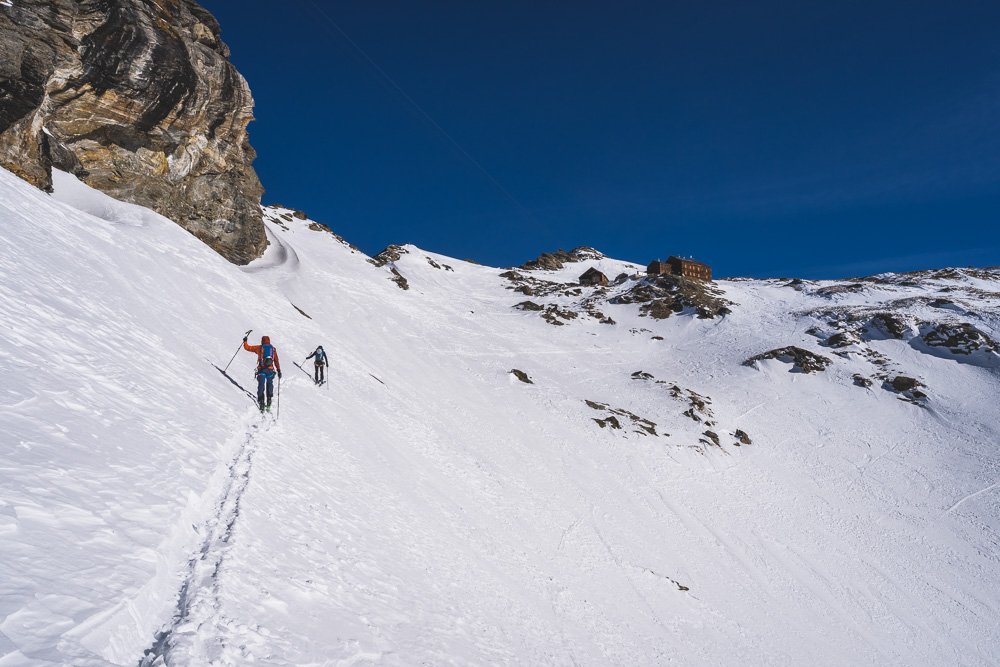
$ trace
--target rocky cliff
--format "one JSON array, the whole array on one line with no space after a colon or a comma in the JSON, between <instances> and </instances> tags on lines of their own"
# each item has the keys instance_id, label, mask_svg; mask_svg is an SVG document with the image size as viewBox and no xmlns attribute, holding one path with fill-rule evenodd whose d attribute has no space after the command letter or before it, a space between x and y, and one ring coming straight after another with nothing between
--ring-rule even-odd
<instances>
[{"instance_id":1,"label":"rocky cliff","mask_svg":"<svg viewBox=\"0 0 1000 667\"><path fill-rule=\"evenodd\" d=\"M259 204L262 188L251 163L255 156L245 129L252 118L253 101L247 83L231 63L216 19L191 0L16 0L11 4L0 2L0 165L41 188L50 190L52 167L72 172L88 184L115 197L149 207L174 220L231 261L243 264L258 256L267 244Z\"/></svg>"}]
</instances>

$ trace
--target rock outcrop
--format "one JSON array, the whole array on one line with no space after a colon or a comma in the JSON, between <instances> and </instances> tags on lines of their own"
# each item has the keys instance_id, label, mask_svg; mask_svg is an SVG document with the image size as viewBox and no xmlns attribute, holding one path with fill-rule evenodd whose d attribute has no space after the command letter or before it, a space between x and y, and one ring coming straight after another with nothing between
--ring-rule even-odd
<instances>
[{"instance_id":1,"label":"rock outcrop","mask_svg":"<svg viewBox=\"0 0 1000 667\"><path fill-rule=\"evenodd\" d=\"M746 360L742 365L747 366L755 366L757 362L769 359L775 359L785 363L792 364L792 371L806 373L820 372L825 370L832 362L830 358L824 356L796 346L789 346L775 349L754 356Z\"/></svg>"},{"instance_id":2,"label":"rock outcrop","mask_svg":"<svg viewBox=\"0 0 1000 667\"><path fill-rule=\"evenodd\" d=\"M245 129L252 119L253 100L247 83L228 59L229 49L220 39L220 27L212 15L191 0L20 0L0 4L0 164L38 187L50 190L52 167L75 173L82 181L116 198L147 206L172 219L233 262L244 264L260 255L267 244L259 205L262 187L251 164L255 156Z\"/></svg>"},{"instance_id":3,"label":"rock outcrop","mask_svg":"<svg viewBox=\"0 0 1000 667\"><path fill-rule=\"evenodd\" d=\"M563 268L566 263L574 263L594 259L601 259L605 256L595 249L587 246L580 246L568 252L560 249L553 253L543 253L537 258L524 263L519 267L523 270L557 270Z\"/></svg>"},{"instance_id":4,"label":"rock outcrop","mask_svg":"<svg viewBox=\"0 0 1000 667\"><path fill-rule=\"evenodd\" d=\"M660 319L665 319L690 308L700 319L711 319L729 314L732 303L724 298L721 291L707 282L669 275L644 278L628 290L610 299L611 304L641 303L640 315Z\"/></svg>"}]
</instances>

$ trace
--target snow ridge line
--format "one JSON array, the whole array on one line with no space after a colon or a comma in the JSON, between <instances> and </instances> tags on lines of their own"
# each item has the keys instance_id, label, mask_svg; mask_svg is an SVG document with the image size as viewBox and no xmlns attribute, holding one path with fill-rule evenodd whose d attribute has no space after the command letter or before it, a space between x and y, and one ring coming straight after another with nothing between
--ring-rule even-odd
<instances>
[{"instance_id":1,"label":"snow ridge line","mask_svg":"<svg viewBox=\"0 0 1000 667\"><path fill-rule=\"evenodd\" d=\"M202 525L198 532L204 532L205 537L197 550L188 561L187 574L178 592L173 616L169 624L156 634L152 644L137 662L138 667L167 667L185 662L184 657L190 659L195 644L214 642L220 652L224 641L217 631L215 620L219 613L219 576L240 511L242 497L249 483L257 436L266 431L272 422L268 421L263 425L255 424L250 427L238 452L228 467L229 475L215 511ZM211 622L210 633L206 634L201 628Z\"/></svg>"}]
</instances>

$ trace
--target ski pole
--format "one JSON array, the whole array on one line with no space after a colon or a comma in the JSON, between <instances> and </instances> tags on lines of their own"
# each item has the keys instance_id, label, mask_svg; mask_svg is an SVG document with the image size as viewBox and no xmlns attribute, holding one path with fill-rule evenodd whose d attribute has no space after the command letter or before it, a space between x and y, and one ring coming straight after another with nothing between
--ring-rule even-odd
<instances>
[{"instance_id":1,"label":"ski pole","mask_svg":"<svg viewBox=\"0 0 1000 667\"><path fill-rule=\"evenodd\" d=\"M242 342L234 354L230 361L223 370L223 373L227 371L232 362L238 354L240 350L243 346ZM252 331L252 329L247 331L244 337L244 342L246 339Z\"/></svg>"},{"instance_id":2,"label":"ski pole","mask_svg":"<svg viewBox=\"0 0 1000 667\"><path fill-rule=\"evenodd\" d=\"M311 379L313 379L313 376L308 373L301 365L296 362L293 362L297 367Z\"/></svg>"},{"instance_id":3,"label":"ski pole","mask_svg":"<svg viewBox=\"0 0 1000 667\"><path fill-rule=\"evenodd\" d=\"M280 416L280 395L281 379L280 374L278 378L277 397L277 401L275 419L277 420Z\"/></svg>"}]
</instances>

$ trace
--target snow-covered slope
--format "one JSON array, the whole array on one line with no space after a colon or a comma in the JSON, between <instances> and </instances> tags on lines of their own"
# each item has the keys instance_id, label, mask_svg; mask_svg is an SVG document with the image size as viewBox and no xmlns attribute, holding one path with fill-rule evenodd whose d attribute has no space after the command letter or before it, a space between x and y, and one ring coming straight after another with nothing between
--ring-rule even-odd
<instances>
[{"instance_id":1,"label":"snow-covered slope","mask_svg":"<svg viewBox=\"0 0 1000 667\"><path fill-rule=\"evenodd\" d=\"M1000 649L1000 420L997 416L1000 273L956 271L838 283L720 280L717 294L638 280L638 266L601 257L550 271L506 271L458 261L408 246L375 264L320 226L275 208L266 211L271 248L263 259L240 270L173 224L146 210L111 200L60 174L51 197L0 171L0 307L0 665L78 665L434 665L992 665ZM250 327L278 345L284 370L279 415L262 417L238 384L251 390L253 356L241 351L225 376L221 372ZM330 383L320 389L296 366L319 343L331 354ZM566 285L591 265L625 279L603 290ZM829 364L792 350L744 366L748 358L790 345L826 358Z\"/></svg>"}]
</instances>

